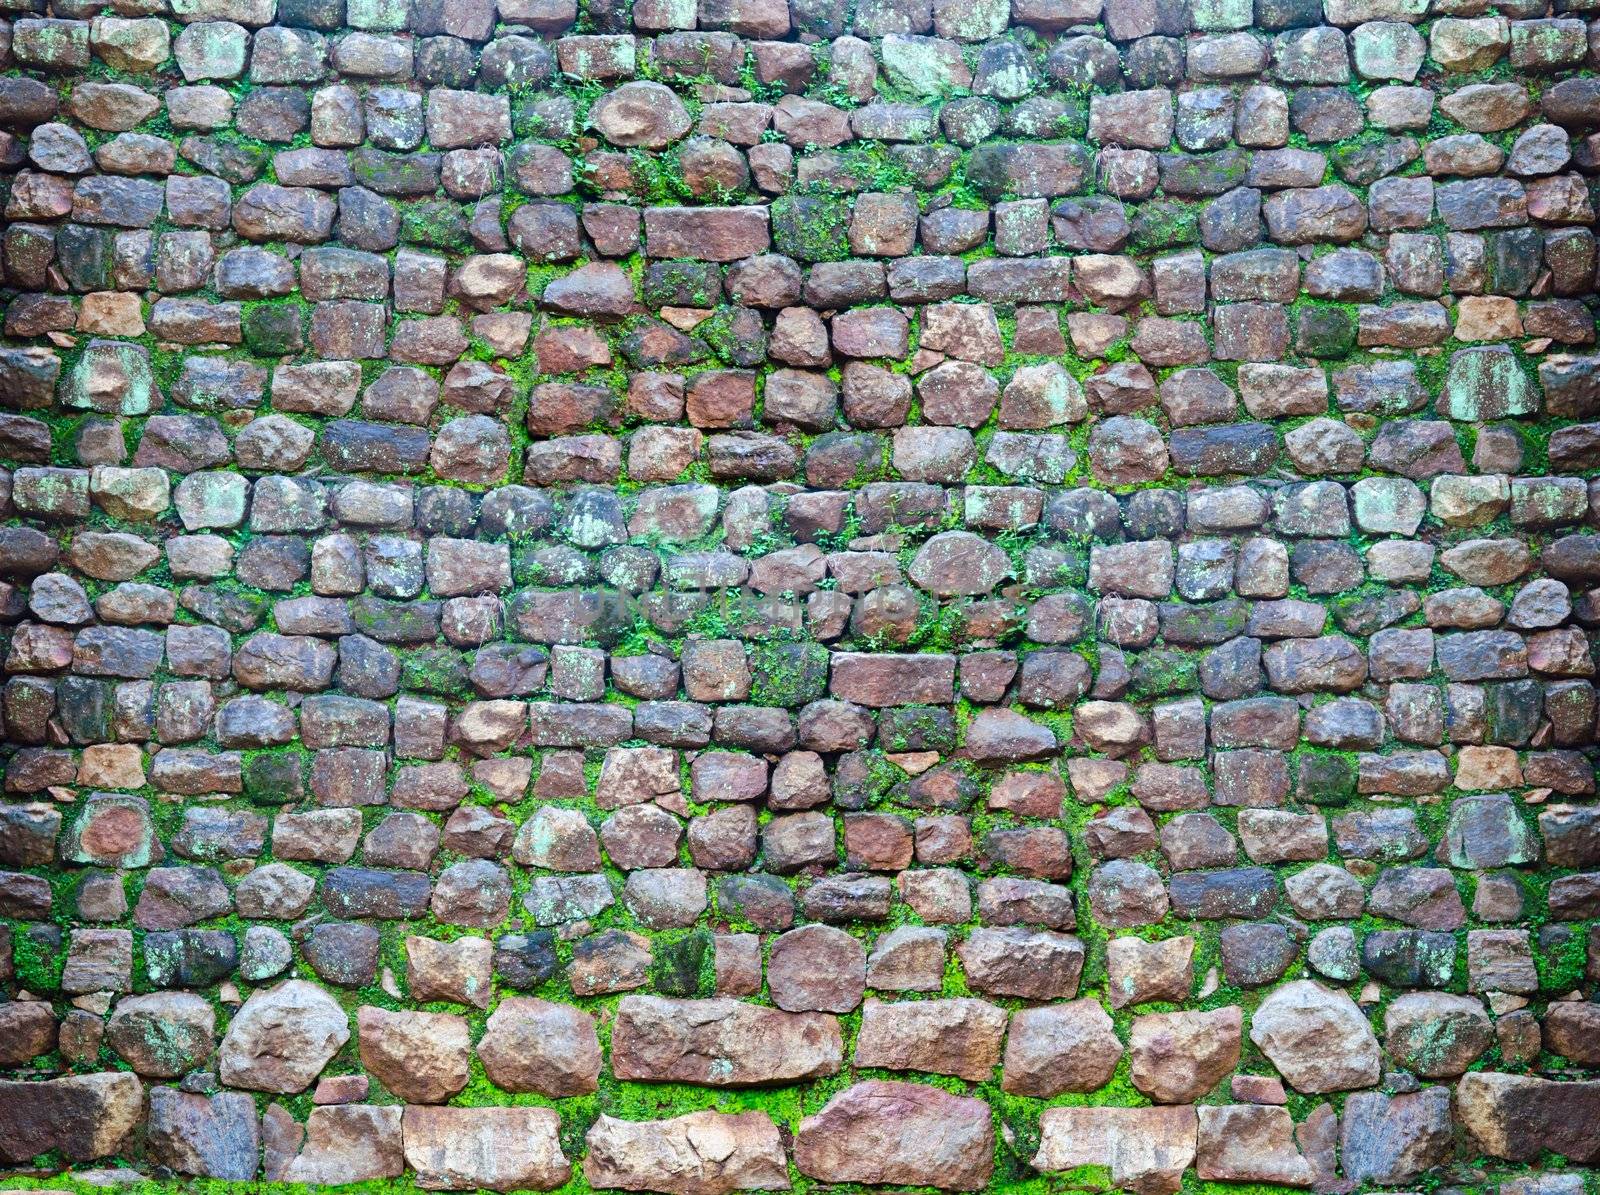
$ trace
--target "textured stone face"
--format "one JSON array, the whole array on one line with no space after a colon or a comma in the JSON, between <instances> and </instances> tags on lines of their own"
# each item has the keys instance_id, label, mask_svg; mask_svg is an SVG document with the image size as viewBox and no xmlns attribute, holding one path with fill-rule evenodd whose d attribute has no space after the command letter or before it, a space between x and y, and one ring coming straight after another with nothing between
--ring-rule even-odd
<instances>
[{"instance_id":1,"label":"textured stone face","mask_svg":"<svg viewBox=\"0 0 1600 1195\"><path fill-rule=\"evenodd\" d=\"M0 1150L0 1156L12 1163L22 1163L42 1153L57 1151L72 1161L85 1162L113 1155L141 1119L144 1096L137 1076L127 1073L100 1073L56 1079L40 1084L7 1081L0 1084Z\"/></svg>"},{"instance_id":2,"label":"textured stone face","mask_svg":"<svg viewBox=\"0 0 1600 1195\"><path fill-rule=\"evenodd\" d=\"M477 1045L477 1053L493 1083L508 1091L533 1091L554 1096L581 1094L595 1089L600 1066L599 1045L591 1017L569 1006L515 996L502 1002L488 1020L486 1033Z\"/></svg>"},{"instance_id":3,"label":"textured stone face","mask_svg":"<svg viewBox=\"0 0 1600 1195\"><path fill-rule=\"evenodd\" d=\"M1123 1048L1110 1017L1097 1001L1085 999L1042 1007L1022 1009L1013 1015L1007 1040L1002 1085L1008 1091L1047 1099L1064 1091L1094 1091L1106 1085L1122 1057Z\"/></svg>"},{"instance_id":4,"label":"textured stone face","mask_svg":"<svg viewBox=\"0 0 1600 1195\"><path fill-rule=\"evenodd\" d=\"M42 1183L211 1180L458 1190L1111 1189L1446 1189L1577 1195L1570 1168L1600 1164L1600 837L1595 632L1600 625L1599 0L116 0L15 0L0 25L0 1163Z\"/></svg>"},{"instance_id":5,"label":"textured stone face","mask_svg":"<svg viewBox=\"0 0 1600 1195\"><path fill-rule=\"evenodd\" d=\"M790 1187L784 1150L776 1125L762 1112L727 1115L706 1111L650 1122L630 1122L603 1115L586 1136L585 1179L596 1188L649 1189L684 1195L722 1195L741 1190L785 1190Z\"/></svg>"},{"instance_id":6,"label":"textured stone face","mask_svg":"<svg viewBox=\"0 0 1600 1195\"><path fill-rule=\"evenodd\" d=\"M403 1171L401 1107L353 1103L313 1109L306 1122L304 1143L283 1172L284 1181L322 1184L366 1181L395 1177Z\"/></svg>"},{"instance_id":7,"label":"textured stone face","mask_svg":"<svg viewBox=\"0 0 1600 1195\"><path fill-rule=\"evenodd\" d=\"M252 1098L240 1092L224 1092L208 1097L167 1088L154 1088L150 1093L148 1132L153 1159L181 1174L240 1181L254 1178L258 1170L262 1131Z\"/></svg>"},{"instance_id":8,"label":"textured stone face","mask_svg":"<svg viewBox=\"0 0 1600 1195\"><path fill-rule=\"evenodd\" d=\"M1249 1036L1297 1090L1310 1094L1371 1086L1376 1080L1379 1064L1379 1047L1368 1020L1349 996L1302 979L1277 989L1255 1010Z\"/></svg>"},{"instance_id":9,"label":"textured stone face","mask_svg":"<svg viewBox=\"0 0 1600 1195\"><path fill-rule=\"evenodd\" d=\"M1146 1015L1134 1019L1129 1039L1130 1077L1135 1086L1157 1103L1181 1104L1192 1103L1210 1091L1224 1075L1231 1073L1240 1059L1240 1010L1235 1006L1208 1013L1194 1012Z\"/></svg>"},{"instance_id":10,"label":"textured stone face","mask_svg":"<svg viewBox=\"0 0 1600 1195\"><path fill-rule=\"evenodd\" d=\"M982 1189L992 1172L994 1138L987 1105L980 1100L950 1095L932 1087L908 1083L869 1081L846 1089L801 1124L795 1145L795 1165L805 1174L826 1182L935 1186L952 1190Z\"/></svg>"},{"instance_id":11,"label":"textured stone face","mask_svg":"<svg viewBox=\"0 0 1600 1195\"><path fill-rule=\"evenodd\" d=\"M1069 1171L1086 1165L1108 1168L1113 1182L1122 1188L1160 1195L1178 1190L1184 1172L1195 1160L1197 1141L1196 1109L1191 1106L1157 1106L1146 1108L1095 1109L1066 1107L1048 1109L1041 1117L1040 1146L1031 1164L1041 1172Z\"/></svg>"},{"instance_id":12,"label":"textured stone face","mask_svg":"<svg viewBox=\"0 0 1600 1195\"><path fill-rule=\"evenodd\" d=\"M286 1093L302 1091L315 1079L327 1062L350 1036L346 1014L319 986L300 980L290 980L272 989L255 992L233 1018L219 1048L219 1064L225 1082L247 1089Z\"/></svg>"},{"instance_id":13,"label":"textured stone face","mask_svg":"<svg viewBox=\"0 0 1600 1195\"><path fill-rule=\"evenodd\" d=\"M558 1139L559 1117L552 1109L527 1107L506 1108L494 1107L472 1108L407 1106L401 1121L405 1164L416 1172L419 1187L440 1190L483 1188L499 1191L553 1189L567 1182L572 1166L562 1154Z\"/></svg>"},{"instance_id":14,"label":"textured stone face","mask_svg":"<svg viewBox=\"0 0 1600 1195\"><path fill-rule=\"evenodd\" d=\"M863 1011L854 1057L857 1066L957 1075L976 1082L990 1078L998 1061L1007 1018L1002 1010L981 1000L929 1000L894 1004L870 1002Z\"/></svg>"},{"instance_id":15,"label":"textured stone face","mask_svg":"<svg viewBox=\"0 0 1600 1195\"><path fill-rule=\"evenodd\" d=\"M1248 1105L1226 1105L1197 1107L1198 1125L1196 1170L1202 1178L1232 1182L1251 1182L1299 1187L1313 1185L1314 1171L1292 1139L1294 1123L1286 1109Z\"/></svg>"},{"instance_id":16,"label":"textured stone face","mask_svg":"<svg viewBox=\"0 0 1600 1195\"><path fill-rule=\"evenodd\" d=\"M365 1006L358 1013L358 1030L363 1068L406 1102L419 1104L444 1102L466 1085L469 1077L468 1064L469 1039L465 1019L448 1014L390 1012Z\"/></svg>"},{"instance_id":17,"label":"textured stone face","mask_svg":"<svg viewBox=\"0 0 1600 1195\"><path fill-rule=\"evenodd\" d=\"M836 1073L840 1067L843 1049L837 1019L824 1013L787 1013L726 999L674 1000L648 996L628 996L619 1004L612 1039L612 1069L618 1076L657 1081L667 1080L723 1086L749 1086Z\"/></svg>"}]
</instances>

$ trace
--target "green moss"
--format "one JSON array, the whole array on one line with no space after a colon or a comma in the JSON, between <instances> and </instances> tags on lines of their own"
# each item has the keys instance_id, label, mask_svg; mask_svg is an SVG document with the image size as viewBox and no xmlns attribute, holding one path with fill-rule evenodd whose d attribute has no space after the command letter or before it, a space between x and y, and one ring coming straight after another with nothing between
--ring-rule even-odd
<instances>
[{"instance_id":1,"label":"green moss","mask_svg":"<svg viewBox=\"0 0 1600 1195\"><path fill-rule=\"evenodd\" d=\"M786 195L774 201L770 208L774 249L805 262L838 261L850 256L847 234L850 210L843 199L813 195Z\"/></svg>"},{"instance_id":2,"label":"green moss","mask_svg":"<svg viewBox=\"0 0 1600 1195\"><path fill-rule=\"evenodd\" d=\"M66 956L66 938L51 942L51 927L38 926L30 929L20 925L13 930L11 940L13 964L18 986L37 993L48 993L58 991Z\"/></svg>"},{"instance_id":3,"label":"green moss","mask_svg":"<svg viewBox=\"0 0 1600 1195\"><path fill-rule=\"evenodd\" d=\"M1542 991L1554 994L1561 994L1581 988L1585 979L1587 959L1585 936L1578 927L1548 926L1545 931L1560 929L1568 931L1556 935L1549 945L1541 942L1534 959Z\"/></svg>"}]
</instances>

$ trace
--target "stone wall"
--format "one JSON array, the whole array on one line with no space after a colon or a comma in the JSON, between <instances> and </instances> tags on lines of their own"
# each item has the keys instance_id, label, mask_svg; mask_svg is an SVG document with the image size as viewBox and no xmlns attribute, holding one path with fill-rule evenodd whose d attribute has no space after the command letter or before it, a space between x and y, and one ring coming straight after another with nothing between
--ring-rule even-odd
<instances>
[{"instance_id":1,"label":"stone wall","mask_svg":"<svg viewBox=\"0 0 1600 1195\"><path fill-rule=\"evenodd\" d=\"M559 0L0 0L0 614L4 787L0 817L0 1169L50 1185L145 1175L177 1191L193 1178L405 1189L1046 1191L1397 1187L1578 1195L1600 1155L1600 861L1593 634L1600 625L1600 359L1595 348L1600 0Z\"/></svg>"}]
</instances>

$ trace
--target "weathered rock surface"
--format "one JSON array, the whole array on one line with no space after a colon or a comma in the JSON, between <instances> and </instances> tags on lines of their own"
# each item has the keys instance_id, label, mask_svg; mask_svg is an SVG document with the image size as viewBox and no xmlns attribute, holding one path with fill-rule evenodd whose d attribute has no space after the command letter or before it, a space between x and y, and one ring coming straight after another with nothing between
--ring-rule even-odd
<instances>
[{"instance_id":1,"label":"weathered rock surface","mask_svg":"<svg viewBox=\"0 0 1600 1195\"><path fill-rule=\"evenodd\" d=\"M1478 1148L1490 1157L1527 1162L1546 1148L1582 1165L1592 1165L1600 1156L1596 1127L1600 1125L1600 1082L1556 1083L1534 1077L1484 1071L1465 1074L1457 1086L1454 1107L1457 1118Z\"/></svg>"},{"instance_id":2,"label":"weathered rock surface","mask_svg":"<svg viewBox=\"0 0 1600 1195\"><path fill-rule=\"evenodd\" d=\"M137 1127L144 1110L144 1094L137 1076L125 1072L70 1076L40 1083L0 1082L0 1157L12 1164L27 1162L38 1155L56 1152L73 1161L90 1161L116 1154L127 1136Z\"/></svg>"},{"instance_id":3,"label":"weathered rock surface","mask_svg":"<svg viewBox=\"0 0 1600 1195\"><path fill-rule=\"evenodd\" d=\"M1002 1085L1005 1091L1047 1099L1065 1091L1094 1092L1109 1082L1123 1054L1123 1045L1116 1035L1111 1018L1096 1000L1082 999L1059 1004L1020 1009L1012 1016L1005 1052Z\"/></svg>"},{"instance_id":4,"label":"weathered rock surface","mask_svg":"<svg viewBox=\"0 0 1600 1195\"><path fill-rule=\"evenodd\" d=\"M469 1061L470 1041L466 1019L453 1014L413 1012L393 1012L365 1005L358 1010L357 1025L362 1066L396 1096L411 1104L441 1103L460 1092L470 1079Z\"/></svg>"},{"instance_id":5,"label":"weathered rock surface","mask_svg":"<svg viewBox=\"0 0 1600 1195\"><path fill-rule=\"evenodd\" d=\"M1129 1036L1130 1078L1134 1085L1157 1103L1191 1104L1209 1092L1238 1065L1242 1039L1242 1016L1240 1008L1232 1006L1211 1012L1185 1012L1135 1017Z\"/></svg>"},{"instance_id":6,"label":"weathered rock surface","mask_svg":"<svg viewBox=\"0 0 1600 1195\"><path fill-rule=\"evenodd\" d=\"M219 1073L225 1083L251 1090L288 1094L305 1090L351 1035L346 1014L320 987L302 980L289 980L273 988L254 993L232 1019L218 1051Z\"/></svg>"},{"instance_id":7,"label":"weathered rock surface","mask_svg":"<svg viewBox=\"0 0 1600 1195\"><path fill-rule=\"evenodd\" d=\"M1297 1187L1312 1186L1316 1175L1293 1141L1294 1122L1286 1109L1253 1105L1197 1106L1198 1128L1196 1170L1201 1179L1229 1182L1276 1184Z\"/></svg>"},{"instance_id":8,"label":"weathered rock surface","mask_svg":"<svg viewBox=\"0 0 1600 1195\"><path fill-rule=\"evenodd\" d=\"M1197 1115L1193 1106L1161 1106L1146 1108L1049 1108L1042 1114L1040 1145L1031 1165L1043 1172L1069 1171L1086 1165L1109 1168L1113 1183L1125 1189L1159 1195L1177 1191L1185 1170L1195 1161L1197 1146Z\"/></svg>"},{"instance_id":9,"label":"weathered rock surface","mask_svg":"<svg viewBox=\"0 0 1600 1195\"><path fill-rule=\"evenodd\" d=\"M562 1152L559 1140L559 1115L554 1109L531 1107L477 1107L467 1108L415 1106L405 1108L401 1124L404 1163L416 1172L418 1185L429 1190L457 1190L483 1188L499 1191L555 1189L570 1179L572 1167Z\"/></svg>"},{"instance_id":10,"label":"weathered rock surface","mask_svg":"<svg viewBox=\"0 0 1600 1195\"><path fill-rule=\"evenodd\" d=\"M731 1114L703 1111L672 1118L644 1122L624 1121L603 1114L587 1134L584 1176L593 1187L664 1191L677 1195L720 1195L743 1190L786 1190L790 1187L786 1155L777 1127L764 1112Z\"/></svg>"},{"instance_id":11,"label":"weathered rock surface","mask_svg":"<svg viewBox=\"0 0 1600 1195\"><path fill-rule=\"evenodd\" d=\"M837 1018L825 1013L789 1013L728 999L677 1000L648 996L625 996L619 1004L611 1040L611 1067L618 1078L699 1083L714 1086L747 1086L786 1082L838 1073L843 1061L843 1043Z\"/></svg>"},{"instance_id":12,"label":"weathered rock surface","mask_svg":"<svg viewBox=\"0 0 1600 1195\"><path fill-rule=\"evenodd\" d=\"M327 1185L395 1178L404 1170L401 1107L355 1103L313 1108L306 1122L304 1144L283 1172L283 1181Z\"/></svg>"},{"instance_id":13,"label":"weathered rock surface","mask_svg":"<svg viewBox=\"0 0 1600 1195\"><path fill-rule=\"evenodd\" d=\"M935 1088L912 1083L870 1081L856 1084L832 1098L818 1113L803 1120L795 1139L795 1164L802 1173L825 1182L933 1186L949 1190L978 1190L986 1184L993 1170L994 1132L988 1106L981 1100L951 1095Z\"/></svg>"},{"instance_id":14,"label":"weathered rock surface","mask_svg":"<svg viewBox=\"0 0 1600 1195\"><path fill-rule=\"evenodd\" d=\"M601 1067L601 1052L594 1020L588 1013L564 1004L524 997L513 997L502 1001L488 1019L485 1032L475 1048L490 1081L507 1092L535 1092L549 1096L574 1096L596 1091Z\"/></svg>"},{"instance_id":15,"label":"weathered rock surface","mask_svg":"<svg viewBox=\"0 0 1600 1195\"><path fill-rule=\"evenodd\" d=\"M953 1075L975 1081L988 1081L1000 1059L1001 1043L1006 1031L1007 1017L1005 1011L982 1000L959 999L887 1003L870 999L864 1007L855 1045L855 1066Z\"/></svg>"},{"instance_id":16,"label":"weathered rock surface","mask_svg":"<svg viewBox=\"0 0 1600 1195\"><path fill-rule=\"evenodd\" d=\"M253 1099L244 1093L224 1092L208 1096L157 1086L149 1092L148 1145L154 1160L180 1174L236 1181L254 1180L260 1164L261 1130Z\"/></svg>"},{"instance_id":17,"label":"weathered rock surface","mask_svg":"<svg viewBox=\"0 0 1600 1195\"><path fill-rule=\"evenodd\" d=\"M1349 996L1302 979L1274 990L1257 1008L1251 1019L1250 1038L1296 1090L1309 1095L1374 1086L1379 1078L1379 1046L1367 1019Z\"/></svg>"}]
</instances>

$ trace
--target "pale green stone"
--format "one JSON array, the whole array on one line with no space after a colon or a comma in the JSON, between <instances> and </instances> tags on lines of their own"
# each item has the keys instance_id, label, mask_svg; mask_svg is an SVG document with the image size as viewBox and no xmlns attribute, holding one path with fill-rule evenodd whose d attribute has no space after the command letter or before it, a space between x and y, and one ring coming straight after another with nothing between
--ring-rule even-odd
<instances>
[{"instance_id":1,"label":"pale green stone","mask_svg":"<svg viewBox=\"0 0 1600 1195\"><path fill-rule=\"evenodd\" d=\"M1471 422L1537 413L1539 407L1538 396L1512 349L1501 344L1460 349L1452 357L1438 404L1439 413L1446 418Z\"/></svg>"},{"instance_id":2,"label":"pale green stone","mask_svg":"<svg viewBox=\"0 0 1600 1195\"><path fill-rule=\"evenodd\" d=\"M892 35L882 40L881 51L884 69L891 83L896 87L920 96L934 96L965 88L970 85L971 75L956 43L941 39L906 35Z\"/></svg>"},{"instance_id":3,"label":"pale green stone","mask_svg":"<svg viewBox=\"0 0 1600 1195\"><path fill-rule=\"evenodd\" d=\"M63 405L78 409L90 409L110 414L143 415L151 412L157 392L147 350L143 345L97 340L89 344L73 368L60 395Z\"/></svg>"},{"instance_id":4,"label":"pale green stone","mask_svg":"<svg viewBox=\"0 0 1600 1195\"><path fill-rule=\"evenodd\" d=\"M409 0L346 0L346 24L352 28L370 31L397 31L405 27L409 14Z\"/></svg>"},{"instance_id":5,"label":"pale green stone","mask_svg":"<svg viewBox=\"0 0 1600 1195\"><path fill-rule=\"evenodd\" d=\"M1253 0L1191 0L1190 5L1191 16L1194 28L1200 31L1220 31L1246 29L1253 23L1254 13Z\"/></svg>"}]
</instances>

